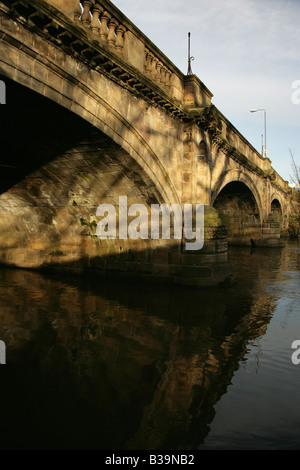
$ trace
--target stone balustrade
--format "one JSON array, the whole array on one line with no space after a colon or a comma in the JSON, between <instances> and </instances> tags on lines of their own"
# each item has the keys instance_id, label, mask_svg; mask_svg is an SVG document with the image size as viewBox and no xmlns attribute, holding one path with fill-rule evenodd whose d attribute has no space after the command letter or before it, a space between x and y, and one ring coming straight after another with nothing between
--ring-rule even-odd
<instances>
[{"instance_id":1,"label":"stone balustrade","mask_svg":"<svg viewBox=\"0 0 300 470\"><path fill-rule=\"evenodd\" d=\"M106 10L102 3L94 0L80 0L75 4L74 19L75 22L82 25L85 28L90 29L93 34L110 47L114 49L118 52L122 52L124 44L124 37L126 29L111 13Z\"/></svg>"},{"instance_id":2,"label":"stone balustrade","mask_svg":"<svg viewBox=\"0 0 300 470\"><path fill-rule=\"evenodd\" d=\"M134 64L146 75L159 86L171 92L171 80L173 73L168 65L160 58L158 53L146 45L147 40L142 34L136 31L136 28L130 25L125 26L116 8L111 4L106 1L96 0L76 0L74 15L74 22L89 30L102 42L120 54L123 52L126 39L126 34L128 31L127 50L126 58L137 56L135 52L144 50L144 56L142 61L137 59ZM129 52L128 48L132 49Z\"/></svg>"},{"instance_id":3,"label":"stone balustrade","mask_svg":"<svg viewBox=\"0 0 300 470\"><path fill-rule=\"evenodd\" d=\"M145 46L145 53L144 72L148 75L155 81L159 84L169 89L171 85L171 81L172 73L170 69L150 50Z\"/></svg>"},{"instance_id":4,"label":"stone balustrade","mask_svg":"<svg viewBox=\"0 0 300 470\"><path fill-rule=\"evenodd\" d=\"M164 105L168 99L172 99L171 107L178 106L175 114L182 115L182 105L192 108L197 108L211 105L212 94L196 76L187 76L176 67L170 59L154 44L109 0L0 0L17 14L22 11L26 13L24 18L29 16L35 26L45 28L46 34L54 35L58 43L60 39L65 46L74 45L76 54L82 55L83 50L87 61L89 55L93 56L92 49L99 41L99 46L105 47L123 62L119 61L105 53L106 61L115 62L114 68L118 67L124 69L122 74L126 73L134 77L138 71L136 87L146 90L155 97L154 101L159 102L163 101ZM87 33L86 37L79 35L77 41L72 39L77 35L75 30L68 30L68 25L70 21L76 26L83 29ZM52 7L57 8L56 20L51 23L49 13L53 11ZM163 96L158 96L163 90ZM49 25L52 29L50 34ZM90 43L85 42L86 38ZM36 15L33 19L32 14Z\"/></svg>"}]
</instances>

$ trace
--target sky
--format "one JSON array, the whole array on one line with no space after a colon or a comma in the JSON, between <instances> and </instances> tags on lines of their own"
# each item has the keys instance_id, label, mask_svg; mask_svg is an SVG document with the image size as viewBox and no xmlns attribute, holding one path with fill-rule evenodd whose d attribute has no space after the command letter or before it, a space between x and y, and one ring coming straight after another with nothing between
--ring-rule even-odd
<instances>
[{"instance_id":1,"label":"sky","mask_svg":"<svg viewBox=\"0 0 300 470\"><path fill-rule=\"evenodd\" d=\"M187 74L187 54L188 32L191 33L192 70L213 94L212 102L258 151L262 151L262 134L264 139L264 112L250 113L250 109L265 109L267 126L267 155L271 160L273 168L286 180L290 182L293 174L291 164L291 151L298 165L300 164L300 0L111 0L183 73Z\"/></svg>"}]
</instances>

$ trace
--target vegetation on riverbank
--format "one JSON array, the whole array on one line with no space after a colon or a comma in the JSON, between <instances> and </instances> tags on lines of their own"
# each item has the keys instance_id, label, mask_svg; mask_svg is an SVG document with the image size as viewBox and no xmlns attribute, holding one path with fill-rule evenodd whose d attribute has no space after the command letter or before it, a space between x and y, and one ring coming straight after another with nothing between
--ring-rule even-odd
<instances>
[{"instance_id":1,"label":"vegetation on riverbank","mask_svg":"<svg viewBox=\"0 0 300 470\"><path fill-rule=\"evenodd\" d=\"M290 238L299 238L300 236L300 176L300 168L295 159L294 154L290 149L291 163L292 174L290 177L292 183L294 187L292 190L291 198L292 202L292 206L294 210L294 213L290 215L289 220L289 226L288 230L289 232Z\"/></svg>"}]
</instances>

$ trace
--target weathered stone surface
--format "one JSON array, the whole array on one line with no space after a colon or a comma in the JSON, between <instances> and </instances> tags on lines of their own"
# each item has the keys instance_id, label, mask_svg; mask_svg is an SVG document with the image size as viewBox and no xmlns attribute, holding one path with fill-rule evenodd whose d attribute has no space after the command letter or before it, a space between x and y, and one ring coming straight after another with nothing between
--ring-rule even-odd
<instances>
[{"instance_id":1,"label":"weathered stone surface","mask_svg":"<svg viewBox=\"0 0 300 470\"><path fill-rule=\"evenodd\" d=\"M108 0L82 2L83 12L77 2L23 0L11 10L10 2L2 0L0 4L0 75L8 83L7 105L1 108L2 130L5 147L1 157L5 175L1 179L0 215L1 219L0 249L2 262L26 267L61 266L76 270L87 269L158 276L191 282L193 271L204 286L227 277L231 268L227 261L227 229L229 242L251 243L251 239L267 245L278 238L278 227L267 221L270 213L276 214L281 230L287 230L289 208L289 187L272 168L270 159L264 159L211 103L212 94L196 76L185 76ZM98 205L105 202L117 205L119 195L128 196L128 204L141 203L148 207L155 202L171 204L201 203L205 205L205 244L198 257L188 257L178 240L98 240L95 234L95 212ZM231 189L235 183L239 185L231 198ZM181 277L176 266L184 266ZM37 96L46 97L42 103Z\"/></svg>"}]
</instances>

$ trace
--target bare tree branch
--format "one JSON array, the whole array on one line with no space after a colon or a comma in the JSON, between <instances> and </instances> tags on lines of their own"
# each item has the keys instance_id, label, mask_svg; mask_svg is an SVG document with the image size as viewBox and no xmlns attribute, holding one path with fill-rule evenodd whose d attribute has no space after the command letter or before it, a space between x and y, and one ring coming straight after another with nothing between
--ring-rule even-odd
<instances>
[{"instance_id":1,"label":"bare tree branch","mask_svg":"<svg viewBox=\"0 0 300 470\"><path fill-rule=\"evenodd\" d=\"M294 155L291 149L289 149L289 150L291 157L291 166L293 174L291 175L290 176L292 183L293 183L298 187L300 187L300 165L297 164L295 160Z\"/></svg>"}]
</instances>

